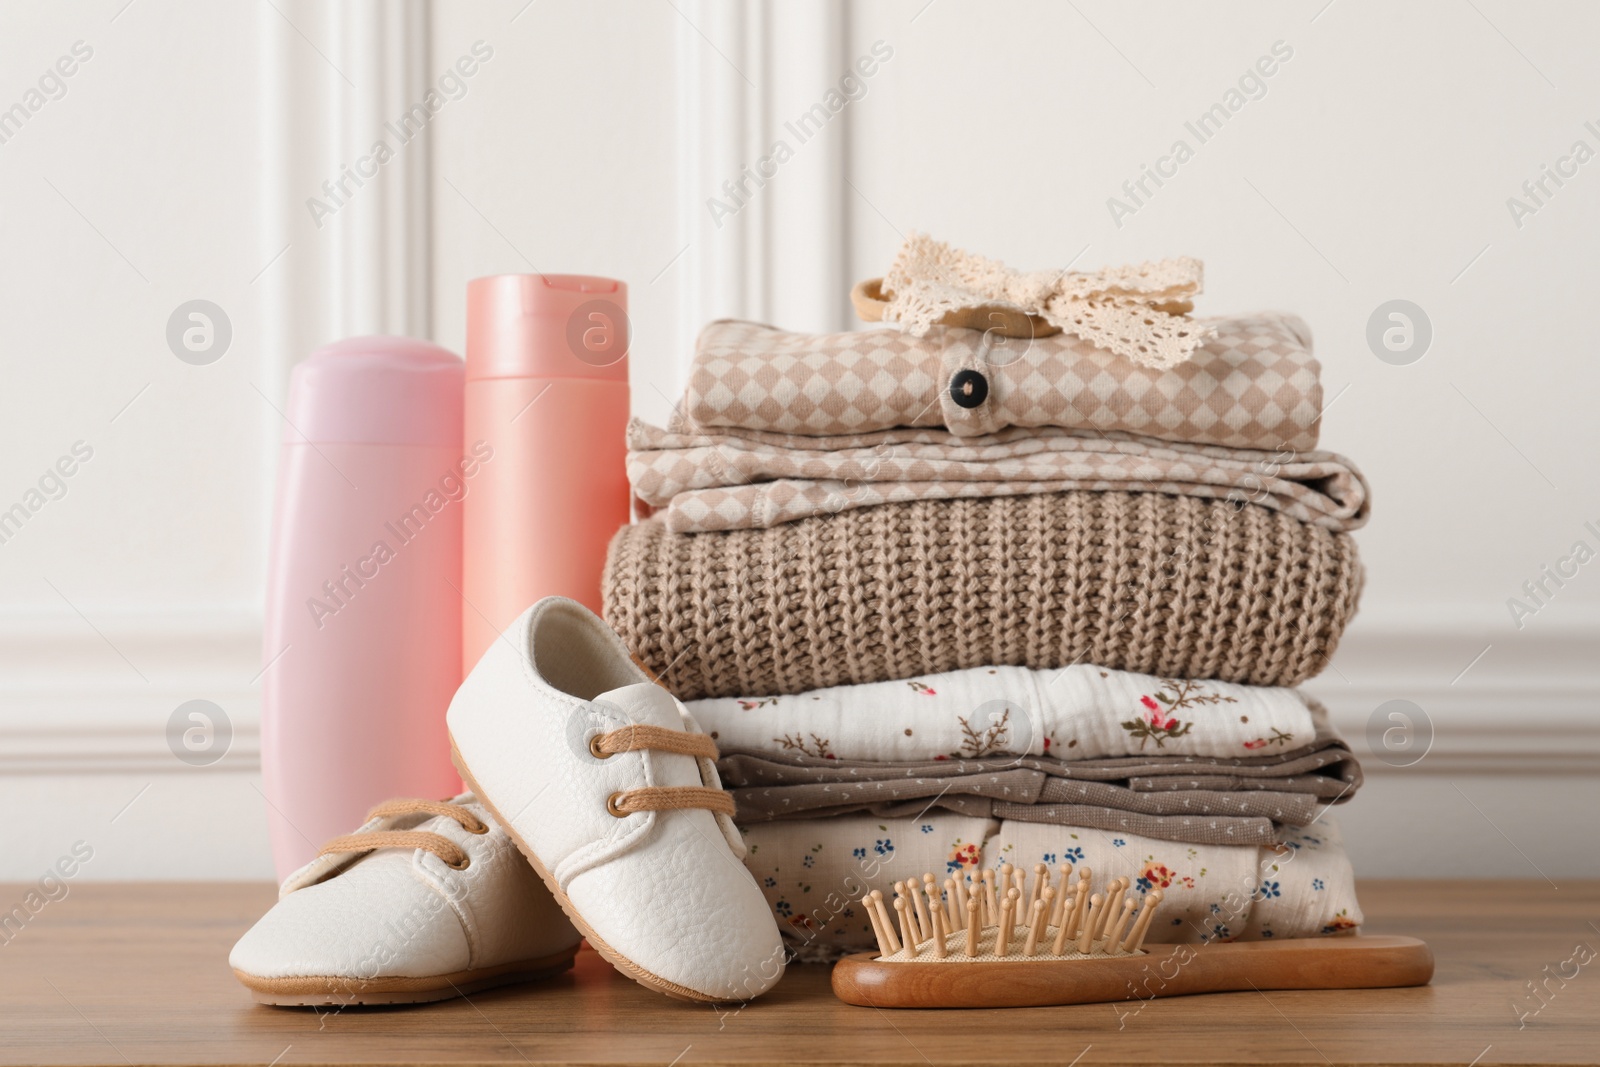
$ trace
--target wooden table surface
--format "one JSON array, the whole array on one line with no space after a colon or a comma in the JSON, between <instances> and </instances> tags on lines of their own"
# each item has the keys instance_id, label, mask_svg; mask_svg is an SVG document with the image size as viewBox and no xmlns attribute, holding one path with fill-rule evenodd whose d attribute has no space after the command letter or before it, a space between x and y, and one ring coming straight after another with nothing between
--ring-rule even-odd
<instances>
[{"instance_id":1,"label":"wooden table surface","mask_svg":"<svg viewBox=\"0 0 1600 1067\"><path fill-rule=\"evenodd\" d=\"M1434 946L1439 967L1432 987L1400 990L1220 994L1125 1005L980 1011L886 1011L847 1006L831 997L825 966L793 966L775 992L738 1010L673 1002L620 977L587 949L574 972L554 980L421 1007L319 1012L256 1006L225 965L229 947L274 898L269 886L253 884L78 884L0 946L0 1063L97 1064L520 1063L740 1064L744 1063L1059 1064L1458 1064L1600 1064L1600 882L1364 882L1360 891L1370 932L1418 935ZM29 887L0 885L0 901L19 901ZM1529 990L1542 982L1543 1007Z\"/></svg>"}]
</instances>

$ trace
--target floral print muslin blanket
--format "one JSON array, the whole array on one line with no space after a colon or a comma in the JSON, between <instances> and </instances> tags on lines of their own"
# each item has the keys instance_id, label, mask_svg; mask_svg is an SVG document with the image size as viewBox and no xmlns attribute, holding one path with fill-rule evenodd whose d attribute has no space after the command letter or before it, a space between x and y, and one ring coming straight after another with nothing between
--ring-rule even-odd
<instances>
[{"instance_id":1,"label":"floral print muslin blanket","mask_svg":"<svg viewBox=\"0 0 1600 1067\"><path fill-rule=\"evenodd\" d=\"M1131 834L962 816L940 811L913 818L882 819L867 815L764 823L742 829L748 850L745 862L765 894L789 946L804 960L825 960L874 947L872 928L858 901L873 888L892 896L893 882L932 872L935 876L1010 863L1031 868L1036 863L1092 868L1097 887L1110 877L1127 876L1138 894L1160 887L1164 898L1148 939L1157 943L1225 941L1341 934L1362 922L1351 869L1338 829L1329 816L1291 832L1275 846L1199 845L1159 841Z\"/></svg>"},{"instance_id":2,"label":"floral print muslin blanket","mask_svg":"<svg viewBox=\"0 0 1600 1067\"><path fill-rule=\"evenodd\" d=\"M1318 729L1308 702L1295 689L1245 686L1217 681L1162 678L1080 664L1053 671L1007 666L974 668L897 681L835 687L792 695L688 701L689 712L725 754L798 753L821 758L875 761L972 759L1001 754L1049 756L1068 761L1144 755L1249 756L1292 750L1310 743Z\"/></svg>"}]
</instances>

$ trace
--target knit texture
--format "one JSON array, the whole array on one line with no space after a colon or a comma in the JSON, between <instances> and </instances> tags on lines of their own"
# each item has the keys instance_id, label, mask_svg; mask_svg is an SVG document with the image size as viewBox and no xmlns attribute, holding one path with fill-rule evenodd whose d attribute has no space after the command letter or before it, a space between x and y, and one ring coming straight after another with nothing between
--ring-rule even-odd
<instances>
[{"instance_id":1,"label":"knit texture","mask_svg":"<svg viewBox=\"0 0 1600 1067\"><path fill-rule=\"evenodd\" d=\"M1032 496L887 504L755 530L673 535L656 519L622 528L611 543L603 579L604 615L639 660L682 699L781 694L990 665L1056 668L1079 662L1176 678L1211 679L1270 686L1296 686L1324 668L1357 605L1363 576L1353 539L1257 506L1149 493L1067 492Z\"/></svg>"}]
</instances>

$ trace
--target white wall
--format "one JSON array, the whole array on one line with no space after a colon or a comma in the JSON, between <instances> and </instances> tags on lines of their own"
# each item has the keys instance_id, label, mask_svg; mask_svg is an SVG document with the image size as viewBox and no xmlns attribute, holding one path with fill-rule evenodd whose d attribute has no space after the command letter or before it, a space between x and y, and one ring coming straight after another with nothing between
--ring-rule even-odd
<instances>
[{"instance_id":1,"label":"white wall","mask_svg":"<svg viewBox=\"0 0 1600 1067\"><path fill-rule=\"evenodd\" d=\"M65 82L65 94L44 104L0 148L0 366L0 506L10 508L79 440L93 455L0 549L0 804L14 814L0 878L32 878L81 838L97 850L82 877L265 871L258 846L265 836L249 769L184 772L163 741L168 714L185 699L212 698L235 718L240 753L253 750L269 447L280 424L264 395L281 403L283 360L260 345L261 271L271 256L258 241L257 18L254 6L139 3L123 11L119 3L11 4L0 15L0 108L17 104L76 42L92 53ZM166 346L167 317L182 303L201 297L224 307L235 337L222 359L206 367L181 363Z\"/></svg>"},{"instance_id":2,"label":"white wall","mask_svg":"<svg viewBox=\"0 0 1600 1067\"><path fill-rule=\"evenodd\" d=\"M1423 762L1401 770L1370 759L1368 788L1341 813L1360 872L1534 876L1597 870L1586 816L1600 797L1600 564L1584 569L1518 629L1506 602L1581 539L1600 552L1600 473L1595 464L1600 367L1590 358L1600 159L1586 166L1518 228L1505 201L1580 138L1600 152L1599 75L1585 48L1600 27L1592 4L1487 2L1176 4L997 4L981 19L969 4L849 4L849 57L883 39L896 54L851 110L847 172L851 277L881 273L905 231L916 228L1031 269L1079 259L1081 267L1190 253L1207 262L1206 312L1291 308L1312 323L1330 400L1322 443L1357 460L1374 484L1375 517L1357 537L1369 571L1362 611L1329 670L1311 686L1354 740L1386 700L1411 699L1432 719L1435 746ZM1364 339L1369 315L1394 297L1417 302L1433 321L1434 343L1420 362L1400 367L1378 361ZM1202 144L1185 129L1280 40L1294 53L1215 137ZM1194 157L1118 226L1106 203L1183 137Z\"/></svg>"},{"instance_id":3,"label":"white wall","mask_svg":"<svg viewBox=\"0 0 1600 1067\"><path fill-rule=\"evenodd\" d=\"M1370 572L1363 610L1329 671L1313 686L1356 742L1385 700L1414 700L1434 724L1433 750L1409 769L1370 760L1368 788L1341 815L1363 874L1567 876L1600 872L1587 816L1600 798L1600 564L1584 568L1518 629L1505 602L1600 522L1596 369L1585 343L1600 198L1600 160L1586 165L1518 228L1505 201L1581 138L1600 151L1600 73L1588 59L1600 13L1581 3L1166 3L769 2L519 0L220 4L112 0L78 5L8 4L0 14L0 108L9 106L80 39L94 54L0 151L1 506L10 506L79 439L95 454L0 552L0 803L28 813L0 856L0 879L32 877L80 838L97 848L82 877L267 877L257 746L260 602L267 502L287 367L317 343L353 332L412 332L461 348L463 283L479 274L532 269L612 274L630 282L636 410L663 419L695 328L713 315L744 314L798 329L845 328L849 281L881 272L913 227L1028 268L1195 254L1209 267L1203 313L1288 307L1313 324L1330 399L1323 442L1360 462L1375 486L1375 520L1357 536ZM349 204L316 226L305 201L476 41L494 49L465 93ZM877 40L894 49L857 99L719 227L706 202L774 143ZM162 732L176 704L199 696L223 705L236 731L230 755L205 770L172 759ZM1380 363L1364 340L1372 309L1394 297L1419 303L1436 332L1427 356L1407 367ZM209 367L180 363L163 338L172 309L197 297L223 306L235 330L230 350ZM1198 146L1184 128L1280 40L1294 53L1213 140ZM1106 202L1182 136L1195 157L1119 227Z\"/></svg>"}]
</instances>

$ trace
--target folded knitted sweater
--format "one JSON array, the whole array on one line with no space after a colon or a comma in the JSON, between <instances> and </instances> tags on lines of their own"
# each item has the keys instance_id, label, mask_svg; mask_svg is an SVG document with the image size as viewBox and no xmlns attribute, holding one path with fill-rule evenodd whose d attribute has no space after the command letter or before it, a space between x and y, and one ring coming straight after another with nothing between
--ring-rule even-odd
<instances>
[{"instance_id":1,"label":"folded knitted sweater","mask_svg":"<svg viewBox=\"0 0 1600 1067\"><path fill-rule=\"evenodd\" d=\"M1177 679L1201 678L1268 686L1300 684L1325 666L1356 607L1363 575L1353 539L1261 507L1151 493L1069 492L1015 497L885 504L758 530L673 535L658 519L623 527L612 540L602 582L605 617L637 658L681 698L755 697L898 679L970 667L1010 665L1047 669L1085 662Z\"/></svg>"},{"instance_id":2,"label":"folded knitted sweater","mask_svg":"<svg viewBox=\"0 0 1600 1067\"><path fill-rule=\"evenodd\" d=\"M1203 942L1307 937L1345 933L1362 923L1352 869L1333 818L1325 816L1313 825L1289 830L1281 841L1268 845L1187 844L1153 839L1133 833L966 816L936 810L908 819L864 815L768 822L741 828L748 850L744 862L762 888L787 943L804 960L826 960L874 945L872 927L856 902L873 888L892 896L893 882L931 872L938 877L1012 863L1029 869L1037 863L1091 868L1097 885L1112 877L1128 876L1134 894L1161 888L1164 898L1148 939L1153 943Z\"/></svg>"},{"instance_id":3,"label":"folded knitted sweater","mask_svg":"<svg viewBox=\"0 0 1600 1067\"><path fill-rule=\"evenodd\" d=\"M628 473L636 497L651 508L664 508L663 519L672 532L698 532L760 527L889 502L1082 490L1150 491L1257 504L1336 531L1354 530L1367 522L1370 493L1364 478L1351 461L1332 452L1277 452L1166 442L1124 433L1083 433L1052 427L1007 430L963 440L942 429L905 429L819 437L745 430L703 431L682 421L665 431L635 419L628 427Z\"/></svg>"},{"instance_id":4,"label":"folded knitted sweater","mask_svg":"<svg viewBox=\"0 0 1600 1067\"><path fill-rule=\"evenodd\" d=\"M983 331L935 325L921 338L889 329L822 335L792 333L750 322L718 321L702 330L688 378L683 415L696 425L816 435L858 433L901 427L945 427L958 438L990 434L1009 426L1131 432L1165 440L1246 448L1308 450L1316 447L1321 408L1320 366L1311 354L1307 324L1290 314L1268 313L1245 317L1196 321L1214 334L1190 359L1167 369L1142 366L1072 334L1004 340Z\"/></svg>"}]
</instances>

